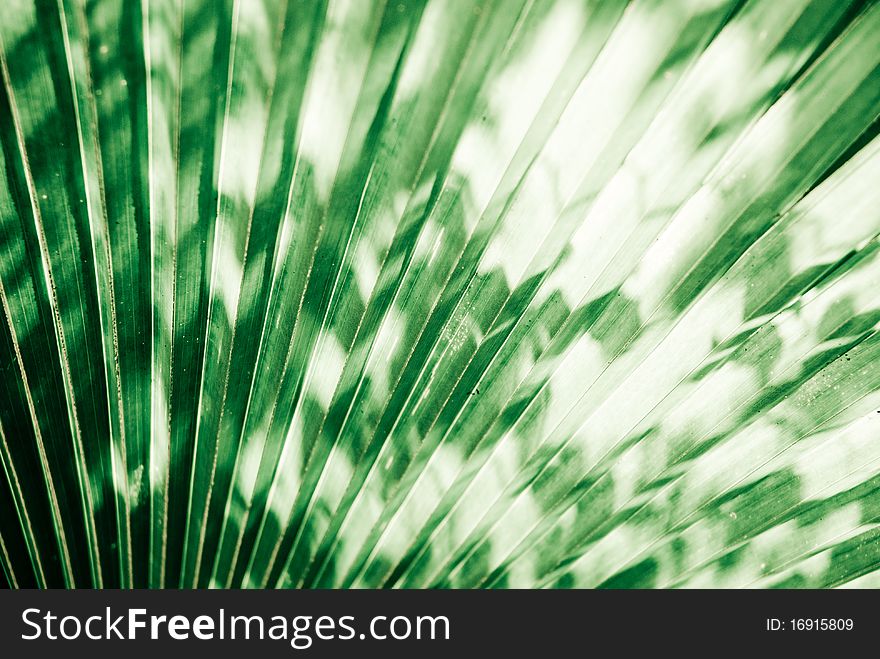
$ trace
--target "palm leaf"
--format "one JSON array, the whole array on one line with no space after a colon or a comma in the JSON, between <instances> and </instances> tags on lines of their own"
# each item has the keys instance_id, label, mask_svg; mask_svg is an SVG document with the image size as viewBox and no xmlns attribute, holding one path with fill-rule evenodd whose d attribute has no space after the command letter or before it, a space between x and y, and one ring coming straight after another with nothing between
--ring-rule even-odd
<instances>
[{"instance_id":1,"label":"palm leaf","mask_svg":"<svg viewBox=\"0 0 880 659\"><path fill-rule=\"evenodd\" d=\"M178 587L823 587L880 585L880 334L880 5L858 1L660 0L7 0L0 9L0 374L0 563L9 586Z\"/></svg>"}]
</instances>

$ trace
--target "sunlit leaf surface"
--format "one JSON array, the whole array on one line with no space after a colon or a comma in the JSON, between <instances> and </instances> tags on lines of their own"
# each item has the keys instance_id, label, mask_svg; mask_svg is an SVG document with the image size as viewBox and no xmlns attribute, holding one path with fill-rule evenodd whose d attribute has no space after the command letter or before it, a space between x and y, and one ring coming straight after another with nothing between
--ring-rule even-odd
<instances>
[{"instance_id":1,"label":"sunlit leaf surface","mask_svg":"<svg viewBox=\"0 0 880 659\"><path fill-rule=\"evenodd\" d=\"M843 0L4 0L0 5L0 489L0 560L9 586L479 587L880 587L880 3Z\"/></svg>"}]
</instances>

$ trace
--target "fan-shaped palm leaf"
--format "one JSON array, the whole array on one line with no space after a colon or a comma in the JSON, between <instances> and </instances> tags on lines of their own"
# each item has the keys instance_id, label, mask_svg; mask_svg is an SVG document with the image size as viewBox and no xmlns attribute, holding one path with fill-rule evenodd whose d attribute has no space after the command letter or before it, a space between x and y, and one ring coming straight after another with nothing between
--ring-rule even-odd
<instances>
[{"instance_id":1,"label":"fan-shaped palm leaf","mask_svg":"<svg viewBox=\"0 0 880 659\"><path fill-rule=\"evenodd\" d=\"M880 541L880 249L880 5L850 0L402 0L6 0L0 8L0 448L0 559L10 586L542 587L879 585Z\"/></svg>"}]
</instances>

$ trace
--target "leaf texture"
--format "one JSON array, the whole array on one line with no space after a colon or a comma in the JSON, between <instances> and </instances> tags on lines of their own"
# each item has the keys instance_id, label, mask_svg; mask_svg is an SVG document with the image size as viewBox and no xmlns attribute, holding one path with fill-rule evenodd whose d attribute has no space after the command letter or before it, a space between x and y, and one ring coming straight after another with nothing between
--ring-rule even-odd
<instances>
[{"instance_id":1,"label":"leaf texture","mask_svg":"<svg viewBox=\"0 0 880 659\"><path fill-rule=\"evenodd\" d=\"M373 588L880 587L880 7L875 1L782 0L7 0L0 8L0 464L0 564L9 587L330 587Z\"/></svg>"}]
</instances>

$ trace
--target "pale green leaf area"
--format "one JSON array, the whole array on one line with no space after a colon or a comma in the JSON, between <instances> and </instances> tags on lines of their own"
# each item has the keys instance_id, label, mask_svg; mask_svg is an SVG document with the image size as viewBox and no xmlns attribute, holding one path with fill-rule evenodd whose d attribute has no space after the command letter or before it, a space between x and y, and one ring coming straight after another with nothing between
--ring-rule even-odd
<instances>
[{"instance_id":1,"label":"pale green leaf area","mask_svg":"<svg viewBox=\"0 0 880 659\"><path fill-rule=\"evenodd\" d=\"M880 2L838 0L4 0L0 5L0 562L9 587L332 587L373 588L880 587Z\"/></svg>"}]
</instances>

